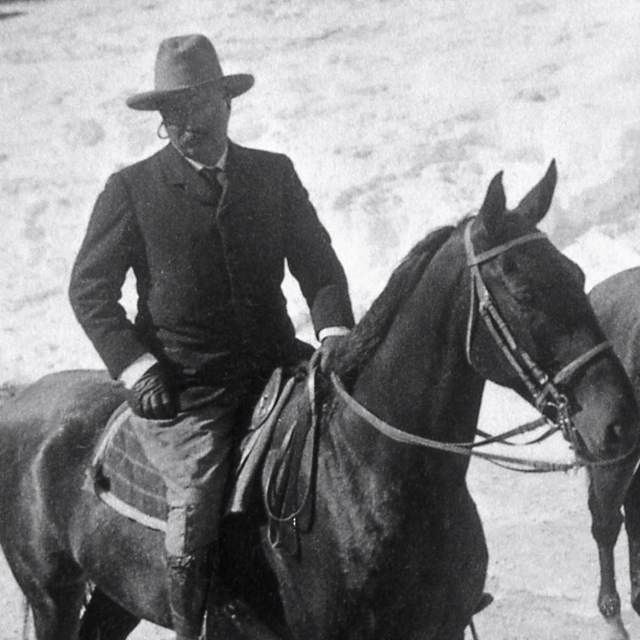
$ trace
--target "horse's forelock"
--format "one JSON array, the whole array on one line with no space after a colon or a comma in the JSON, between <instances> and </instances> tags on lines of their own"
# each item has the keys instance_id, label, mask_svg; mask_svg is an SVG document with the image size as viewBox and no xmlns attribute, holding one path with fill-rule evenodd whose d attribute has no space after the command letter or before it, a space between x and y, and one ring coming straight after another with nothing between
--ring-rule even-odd
<instances>
[{"instance_id":1,"label":"horse's forelock","mask_svg":"<svg viewBox=\"0 0 640 640\"><path fill-rule=\"evenodd\" d=\"M415 245L394 271L384 289L351 333L347 341L335 368L337 373L343 377L357 375L358 370L370 359L386 335L399 307L413 291L424 270L451 235L456 227L446 226L430 232L425 238Z\"/></svg>"}]
</instances>

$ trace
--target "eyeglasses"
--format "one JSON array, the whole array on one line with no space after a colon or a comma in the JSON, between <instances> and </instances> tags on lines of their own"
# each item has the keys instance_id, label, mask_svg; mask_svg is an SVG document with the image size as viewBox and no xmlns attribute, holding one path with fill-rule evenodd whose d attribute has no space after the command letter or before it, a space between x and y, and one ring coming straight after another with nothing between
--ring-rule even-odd
<instances>
[{"instance_id":1,"label":"eyeglasses","mask_svg":"<svg viewBox=\"0 0 640 640\"><path fill-rule=\"evenodd\" d=\"M174 105L162 107L160 112L164 126L184 126L188 121L192 114L204 111L217 111L219 108L219 103L208 93L199 93L201 94L187 96L183 101ZM226 93L222 95L223 101L230 107L231 96Z\"/></svg>"}]
</instances>

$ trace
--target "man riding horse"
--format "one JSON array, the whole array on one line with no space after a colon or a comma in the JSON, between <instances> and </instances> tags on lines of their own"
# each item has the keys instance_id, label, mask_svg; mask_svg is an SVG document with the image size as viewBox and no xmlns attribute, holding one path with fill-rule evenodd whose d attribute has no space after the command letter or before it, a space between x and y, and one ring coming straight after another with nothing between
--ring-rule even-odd
<instances>
[{"instance_id":1,"label":"man riding horse","mask_svg":"<svg viewBox=\"0 0 640 640\"><path fill-rule=\"evenodd\" d=\"M168 517L165 543L171 608L177 640L195 640L200 634L207 590L214 567L223 489L227 479L233 431L240 408L276 366L297 362L309 354L308 346L296 339L281 288L286 263L302 288L321 347L321 367L327 370L337 347L354 322L344 270L290 160L282 154L244 148L228 140L227 132L232 100L251 88L255 79L249 74L224 75L212 43L204 36L195 34L169 38L160 43L155 66L155 89L129 97L126 105L137 110L159 110L170 143L159 152L112 175L97 201L72 272L69 296L76 316L112 375L125 386L136 432L150 461L159 469L167 485ZM131 323L119 301L123 283L130 268L137 279L138 305L136 320Z\"/></svg>"}]
</instances>

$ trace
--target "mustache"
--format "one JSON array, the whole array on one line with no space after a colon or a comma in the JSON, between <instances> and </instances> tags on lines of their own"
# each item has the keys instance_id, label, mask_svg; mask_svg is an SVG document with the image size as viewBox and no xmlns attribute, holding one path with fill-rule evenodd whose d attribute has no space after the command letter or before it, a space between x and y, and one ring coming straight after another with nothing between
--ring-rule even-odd
<instances>
[{"instance_id":1,"label":"mustache","mask_svg":"<svg viewBox=\"0 0 640 640\"><path fill-rule=\"evenodd\" d=\"M209 130L203 127L190 127L181 132L180 137L183 138L198 137L202 137L206 136L210 134Z\"/></svg>"}]
</instances>

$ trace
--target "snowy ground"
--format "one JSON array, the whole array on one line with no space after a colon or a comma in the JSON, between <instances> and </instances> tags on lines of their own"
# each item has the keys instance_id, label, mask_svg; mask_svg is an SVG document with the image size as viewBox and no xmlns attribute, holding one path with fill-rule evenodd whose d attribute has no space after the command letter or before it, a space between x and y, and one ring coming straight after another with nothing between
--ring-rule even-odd
<instances>
[{"instance_id":1,"label":"snowy ground","mask_svg":"<svg viewBox=\"0 0 640 640\"><path fill-rule=\"evenodd\" d=\"M640 115L640 4L635 0L328 0L228 0L223 3L209 0L53 0L42 2L0 0L0 201L2 221L0 263L0 385L28 382L49 371L101 365L73 318L65 297L69 272L95 198L109 173L158 149L157 116L130 111L123 105L126 95L151 88L153 60L160 38L195 31L209 35L217 46L226 72L254 72L256 88L235 102L230 135L238 143L289 153L332 235L347 270L358 316L367 308L400 258L430 229L478 208L490 178L502 169L510 205L514 205L556 157L560 178L553 207L542 228L588 273L588 287L612 273L640 263ZM489 584L498 601L477 620L481 637L496 640L599 637L601 626L596 613L596 553L590 541L583 477L522 478L475 463L469 480L481 509L492 553ZM496 430L530 415L522 402L490 388L483 413L483 426ZM2 626L7 640L19 637L20 601L7 572L0 567L0 599L10 620ZM289 286L291 311L303 335L309 333L298 291ZM147 626L137 631L135 638L167 637ZM627 609L625 615L635 636L640 638L640 624ZM548 445L545 455L568 456L561 445ZM621 593L627 598L626 569L621 555Z\"/></svg>"}]
</instances>

